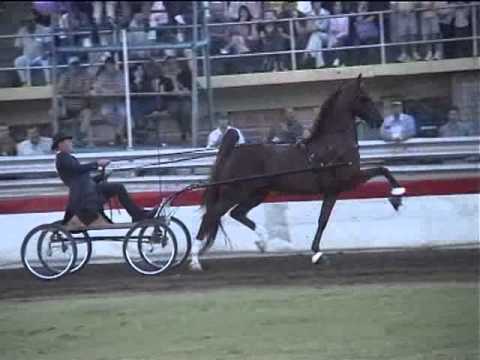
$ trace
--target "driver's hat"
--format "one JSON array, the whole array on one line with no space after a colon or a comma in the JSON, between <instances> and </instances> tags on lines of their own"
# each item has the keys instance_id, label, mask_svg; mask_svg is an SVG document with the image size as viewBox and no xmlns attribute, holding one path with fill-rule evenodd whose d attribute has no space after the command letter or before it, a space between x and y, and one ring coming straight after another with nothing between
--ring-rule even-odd
<instances>
[{"instance_id":1,"label":"driver's hat","mask_svg":"<svg viewBox=\"0 0 480 360\"><path fill-rule=\"evenodd\" d=\"M67 134L63 133L59 132L61 133L57 133L53 138L52 147L51 145L51 150L57 150L59 143L67 139L73 139L73 137Z\"/></svg>"}]
</instances>

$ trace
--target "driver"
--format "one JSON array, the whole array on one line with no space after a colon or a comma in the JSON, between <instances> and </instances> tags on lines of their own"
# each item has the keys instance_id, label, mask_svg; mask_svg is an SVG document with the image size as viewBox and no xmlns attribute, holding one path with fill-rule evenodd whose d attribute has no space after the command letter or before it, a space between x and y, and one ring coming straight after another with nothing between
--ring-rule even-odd
<instances>
[{"instance_id":1,"label":"driver","mask_svg":"<svg viewBox=\"0 0 480 360\"><path fill-rule=\"evenodd\" d=\"M134 222L154 217L158 209L157 207L149 212L139 207L134 203L125 189L124 185L116 183L96 182L90 176L90 172L98 169L105 168L110 162L110 160L102 159L90 163L82 164L72 154L73 148L72 137L65 134L59 133L53 138L52 149L56 151L56 168L60 177L63 182L69 189L69 198L63 222L65 225L75 214L85 225L89 225L103 215L103 204L107 202L111 197L117 196L121 204L126 210Z\"/></svg>"}]
</instances>

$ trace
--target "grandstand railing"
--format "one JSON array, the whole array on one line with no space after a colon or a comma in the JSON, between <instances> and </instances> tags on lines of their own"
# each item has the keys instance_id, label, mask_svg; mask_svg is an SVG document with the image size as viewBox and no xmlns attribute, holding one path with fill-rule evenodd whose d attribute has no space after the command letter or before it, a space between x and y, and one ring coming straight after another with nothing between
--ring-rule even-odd
<instances>
[{"instance_id":1,"label":"grandstand railing","mask_svg":"<svg viewBox=\"0 0 480 360\"><path fill-rule=\"evenodd\" d=\"M290 34L294 34L294 22L307 22L318 20L347 17L352 18L359 16L378 16L379 32L379 42L375 44L334 47L327 47L316 51L323 52L354 50L371 48L380 49L381 59L380 64L386 64L386 49L390 47L397 47L403 45L419 45L441 43L457 43L461 41L472 41L472 58L479 56L480 29L478 29L478 10L480 4L472 3L459 5L449 5L440 9L466 7L470 8L470 25L473 35L466 37L455 37L446 39L428 40L419 40L404 42L385 42L385 18L392 14L392 10L321 16L311 16L300 18L257 20L246 22L235 22L209 23L207 28L223 27L227 28L233 26L273 23L277 24L288 23ZM290 50L271 52L258 51L250 53L236 54L210 55L210 60L243 58L279 55L289 55L293 71L298 69L296 54L310 53L314 51L303 49L297 49L295 36L290 36ZM95 52L115 51L119 52L123 50L121 43L117 41L117 44L82 48L74 47L62 47L58 49L64 52L72 51L88 53ZM175 44L150 43L143 45L128 45L128 51L150 50L167 47L181 49L191 48L191 46L179 43ZM53 43L55 37L79 35L89 35L92 31L81 30L67 32L56 29L52 32L34 35L38 38L50 38L49 43ZM27 75L33 70L52 69L53 65L39 65L37 66L15 67L0 67L0 71L27 70ZM158 29L192 29L194 25L165 25ZM116 30L100 30L99 35L109 35L116 34ZM22 36L15 35L0 35L0 39L15 39ZM143 63L149 60L128 60L129 64ZM81 66L101 66L103 63L88 63ZM144 29L137 29L129 28L128 32L144 31ZM205 46L206 41L200 41L197 47ZM65 68L69 65L56 65L57 68ZM413 10L419 13L425 10L418 8ZM30 76L28 76L28 85L31 85ZM178 60L188 60L180 56ZM200 28L201 24L196 26Z\"/></svg>"},{"instance_id":2,"label":"grandstand railing","mask_svg":"<svg viewBox=\"0 0 480 360\"><path fill-rule=\"evenodd\" d=\"M232 26L274 23L279 24L288 23L289 33L294 34L294 22L309 22L317 20L348 17L353 18L357 16L374 16L378 18L379 29L379 40L376 44L321 48L320 52L341 51L373 48L380 50L380 64L387 64L386 52L387 48L405 45L418 45L442 43L457 43L461 41L472 41L472 57L479 56L480 29L478 27L479 22L478 15L480 4L476 3L458 5L449 5L439 9L470 8L470 27L472 32L471 36L432 40L419 40L403 42L395 41L386 42L385 19L392 14L392 10L362 12L323 16L310 16L299 18L257 20L246 22L232 22L212 23L208 24L209 33L212 29L222 27L227 28ZM210 60L243 58L278 55L289 55L293 70L298 70L296 54L308 53L314 51L297 48L295 36L290 36L290 49L282 51L269 52L257 51L252 53L211 55ZM61 31L57 29L53 32L34 36L49 38L51 43L56 36L89 35L92 31ZM116 45L86 47L82 49L74 48L76 52L82 51L86 53L98 51L122 51L122 46L120 42ZM142 50L151 50L167 46L167 44L153 43L142 45L129 45L129 51ZM51 69L52 65L40 66L14 67L0 67L0 71L24 70ZM194 25L166 25L157 29L191 29ZM183 44L168 44L169 47L181 49L190 47ZM0 35L0 39L14 39L22 36L16 35ZM114 34L117 30L100 30L99 34L107 35ZM147 60L129 60L129 64L145 62ZM88 63L83 66L100 66L102 63ZM418 8L413 10L419 14L426 9ZM131 28L127 31L144 31L144 29L135 29ZM69 47L62 47L62 51L68 51ZM59 69L68 65L57 65ZM205 46L202 42L199 46ZM196 26L200 28L201 24Z\"/></svg>"}]
</instances>

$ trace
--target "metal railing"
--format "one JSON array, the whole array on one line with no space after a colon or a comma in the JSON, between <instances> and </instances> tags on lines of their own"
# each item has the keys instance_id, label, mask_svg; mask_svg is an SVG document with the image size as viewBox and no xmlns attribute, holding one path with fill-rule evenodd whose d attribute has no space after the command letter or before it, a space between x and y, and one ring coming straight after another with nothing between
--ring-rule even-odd
<instances>
[{"instance_id":1,"label":"metal railing","mask_svg":"<svg viewBox=\"0 0 480 360\"><path fill-rule=\"evenodd\" d=\"M472 36L464 37L442 38L433 40L397 41L386 42L386 30L385 23L386 17L395 13L391 10L379 11L371 11L359 13L351 13L323 16L309 16L298 18L259 20L244 22L234 22L208 23L208 30L210 34L214 28L223 28L227 29L241 25L254 26L272 23L276 25L288 24L289 46L288 50L270 52L264 51L255 51L239 54L211 54L210 58L212 61L224 59L235 59L284 55L289 57L292 70L298 70L297 54L313 53L318 52L347 51L362 49L379 49L380 64L387 63L387 48L411 45L441 44L456 43L463 41L471 41L472 58L479 56L479 48L480 36L478 27L479 23L478 14L480 4L476 3L471 4L453 5L442 7L436 10L463 8L470 8L470 14L469 19ZM352 19L358 16L375 16L378 24L378 42L373 44L326 47L316 50L301 49L297 47L295 22L307 23L317 20L327 20L335 18L347 18ZM91 35L91 31L84 30L72 31L63 31L55 28L52 32L43 34L34 34L36 38L49 37L52 43L55 37L79 35ZM117 41L117 45L86 47L80 51L77 46L70 48L77 52L81 51L85 53L107 51L122 51L121 43ZM153 50L157 47L165 47L165 44L151 43L129 46L129 51L144 50ZM0 71L51 69L52 65L40 66L14 67L0 67ZM163 30L170 29L175 30L192 29L194 25L162 25L162 28L152 28L148 30ZM114 35L117 30L98 30L99 35ZM18 35L0 35L0 39L13 39L22 37ZM168 44L179 49L190 47L182 44ZM130 60L129 64L142 63L148 60ZM129 28L128 32L144 31L144 29ZM426 9L417 8L412 11L419 14ZM100 63L88 63L83 66L100 66ZM56 65L61 69L68 65ZM63 47L63 51L68 51L68 47ZM418 26L418 33L421 34L420 26ZM198 46L207 45L202 43ZM200 23L196 26L200 28Z\"/></svg>"},{"instance_id":2,"label":"metal railing","mask_svg":"<svg viewBox=\"0 0 480 360\"><path fill-rule=\"evenodd\" d=\"M270 52L264 51L255 51L239 54L224 54L211 56L212 61L223 59L236 59L256 57L275 56L282 55L289 56L292 70L298 70L297 59L297 54L321 52L344 51L363 49L378 49L380 52L380 61L374 63L387 64L387 48L411 45L441 44L456 43L463 41L472 41L472 51L471 57L476 58L479 54L479 46L480 36L478 26L478 11L480 4L474 3L469 4L449 5L438 9L470 8L470 14L469 19L472 36L462 37L443 38L432 40L396 41L386 41L386 30L385 23L386 17L396 13L391 10L381 11L372 11L360 13L351 13L321 16L308 16L300 18L257 20L246 22L233 22L209 24L210 28L233 27L241 25L249 25L251 26L267 24L288 24L289 34L289 45L290 49L281 51ZM375 16L378 24L378 42L373 44L344 46L324 47L318 50L302 49L297 48L296 41L297 41L294 22L301 22L306 23L318 20L327 20L335 18L349 18L349 20L359 16ZM413 10L417 15L426 10L423 8L417 8ZM421 24L417 26L419 37L421 37Z\"/></svg>"}]
</instances>

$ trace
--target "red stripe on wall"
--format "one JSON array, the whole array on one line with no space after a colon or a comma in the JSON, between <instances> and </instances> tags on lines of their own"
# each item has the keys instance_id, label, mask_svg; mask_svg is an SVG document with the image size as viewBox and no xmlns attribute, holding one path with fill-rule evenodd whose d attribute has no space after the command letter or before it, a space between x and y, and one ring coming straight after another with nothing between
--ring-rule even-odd
<instances>
[{"instance_id":1,"label":"red stripe on wall","mask_svg":"<svg viewBox=\"0 0 480 360\"><path fill-rule=\"evenodd\" d=\"M421 180L411 181L402 181L402 184L407 190L406 196L445 195L480 193L480 178L466 178L462 179ZM35 196L37 197L11 198L0 199L0 214L34 213L60 211L64 210L67 200L67 196ZM388 197L390 189L386 182L371 182L359 187L353 191L341 193L340 199L354 199L377 198ZM153 206L159 203L162 198L171 194L171 192L144 192L131 194L135 201L143 206ZM272 194L267 197L267 202L304 201L309 201L322 199L320 195L290 195ZM201 200L202 191L191 191L183 194L175 200L175 205L179 206L194 205L199 205ZM114 207L117 208L118 204L114 203Z\"/></svg>"}]
</instances>

